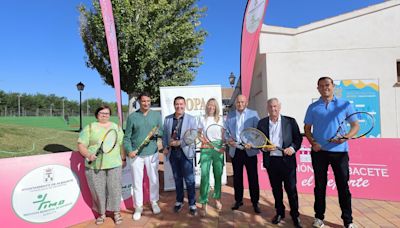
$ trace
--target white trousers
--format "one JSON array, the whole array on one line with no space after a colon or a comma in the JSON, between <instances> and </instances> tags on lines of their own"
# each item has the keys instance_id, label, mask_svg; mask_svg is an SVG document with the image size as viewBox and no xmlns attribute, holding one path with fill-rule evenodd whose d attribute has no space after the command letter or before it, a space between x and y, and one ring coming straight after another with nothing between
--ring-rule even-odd
<instances>
[{"instance_id":1,"label":"white trousers","mask_svg":"<svg viewBox=\"0 0 400 228\"><path fill-rule=\"evenodd\" d=\"M149 178L150 202L157 202L159 199L159 181L158 168L159 162L158 153L155 154L143 157L137 156L131 160L130 158L130 163L133 180L133 192L135 208L143 206L143 185L144 167L146 167L147 174Z\"/></svg>"}]
</instances>

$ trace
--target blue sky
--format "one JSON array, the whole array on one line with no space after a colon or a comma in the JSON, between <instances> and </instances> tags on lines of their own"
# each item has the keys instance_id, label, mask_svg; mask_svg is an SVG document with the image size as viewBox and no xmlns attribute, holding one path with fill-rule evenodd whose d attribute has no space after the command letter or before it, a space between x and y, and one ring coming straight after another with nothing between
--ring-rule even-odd
<instances>
[{"instance_id":1,"label":"blue sky","mask_svg":"<svg viewBox=\"0 0 400 228\"><path fill-rule=\"evenodd\" d=\"M31 1L14 0L1 2L3 11L0 15L0 51L0 90L9 92L53 94L66 97L70 100L79 100L79 95L75 86L80 80L86 85L82 98L101 98L107 101L115 101L115 92L110 86L104 84L97 72L86 67L85 62L85 53L79 33L79 15L76 7L81 3L91 5L91 0L43 0ZM197 5L208 7L206 17L202 19L202 26L209 34L202 48L201 58L204 63L199 69L193 85L220 84L225 87L229 87L228 77L230 73L239 74L241 24L247 0L200 0ZM269 0L264 23L271 25L287 27L296 27L382 2L382 0ZM127 104L127 95L123 92L123 103Z\"/></svg>"}]
</instances>

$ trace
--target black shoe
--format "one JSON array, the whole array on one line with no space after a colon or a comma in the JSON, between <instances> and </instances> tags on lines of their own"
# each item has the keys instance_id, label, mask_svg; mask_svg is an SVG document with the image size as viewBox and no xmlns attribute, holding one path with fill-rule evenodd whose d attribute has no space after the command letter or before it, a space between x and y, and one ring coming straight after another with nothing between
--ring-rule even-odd
<instances>
[{"instance_id":1,"label":"black shoe","mask_svg":"<svg viewBox=\"0 0 400 228\"><path fill-rule=\"evenodd\" d=\"M292 218L294 226L297 228L302 228L302 226L301 221L299 217L295 217L297 218Z\"/></svg>"},{"instance_id":2,"label":"black shoe","mask_svg":"<svg viewBox=\"0 0 400 228\"><path fill-rule=\"evenodd\" d=\"M260 214L261 212L260 208L259 208L258 204L256 204L254 205L253 206L254 211L256 214Z\"/></svg>"},{"instance_id":3,"label":"black shoe","mask_svg":"<svg viewBox=\"0 0 400 228\"><path fill-rule=\"evenodd\" d=\"M283 215L278 214L274 216L271 222L274 224L276 224L280 223L283 218L285 218L285 216Z\"/></svg>"},{"instance_id":4,"label":"black shoe","mask_svg":"<svg viewBox=\"0 0 400 228\"><path fill-rule=\"evenodd\" d=\"M243 203L244 202L235 202L235 203L232 207L231 209L234 210L238 210L241 205L242 207Z\"/></svg>"},{"instance_id":5,"label":"black shoe","mask_svg":"<svg viewBox=\"0 0 400 228\"><path fill-rule=\"evenodd\" d=\"M182 209L183 207L183 203L182 203L178 205L175 205L174 207L174 211L175 213L179 213Z\"/></svg>"},{"instance_id":6,"label":"black shoe","mask_svg":"<svg viewBox=\"0 0 400 228\"><path fill-rule=\"evenodd\" d=\"M197 213L197 208L189 208L189 213L193 216L197 216L198 212Z\"/></svg>"}]
</instances>

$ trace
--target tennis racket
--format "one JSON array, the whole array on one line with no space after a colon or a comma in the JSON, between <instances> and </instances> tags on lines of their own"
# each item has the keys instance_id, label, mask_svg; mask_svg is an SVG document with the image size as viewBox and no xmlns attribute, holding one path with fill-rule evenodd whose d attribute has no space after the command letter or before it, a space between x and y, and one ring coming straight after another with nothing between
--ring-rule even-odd
<instances>
[{"instance_id":1,"label":"tennis racket","mask_svg":"<svg viewBox=\"0 0 400 228\"><path fill-rule=\"evenodd\" d=\"M365 136L373 130L375 123L374 117L369 113L367 112L356 112L348 116L340 123L338 128L334 136L333 136L327 141L331 142L333 140L338 139L336 140L345 139L355 139L360 138ZM358 121L360 128L356 135L350 138L345 137L350 131L351 127L350 126L350 122L355 122L353 121Z\"/></svg>"},{"instance_id":2,"label":"tennis racket","mask_svg":"<svg viewBox=\"0 0 400 228\"><path fill-rule=\"evenodd\" d=\"M157 135L159 128L159 126L154 126L156 127L153 127L142 142L137 148L136 150L138 151L136 155L138 156L143 150L143 148L153 139L158 137L154 137Z\"/></svg>"},{"instance_id":3,"label":"tennis racket","mask_svg":"<svg viewBox=\"0 0 400 228\"><path fill-rule=\"evenodd\" d=\"M200 140L201 134L198 130L199 129L189 129L187 130L186 130L183 136L183 141L184 141L186 145L190 145L197 144L197 141Z\"/></svg>"},{"instance_id":4,"label":"tennis racket","mask_svg":"<svg viewBox=\"0 0 400 228\"><path fill-rule=\"evenodd\" d=\"M183 141L184 141L186 145L195 145L200 141L200 137L202 137L201 132L197 129L190 129L186 130L183 136ZM195 162L194 160L195 165L197 165L197 157L195 153L194 158Z\"/></svg>"},{"instance_id":5,"label":"tennis racket","mask_svg":"<svg viewBox=\"0 0 400 228\"><path fill-rule=\"evenodd\" d=\"M211 142L222 139L217 136L214 136L212 132L223 132L223 136L224 140L222 141L226 142L229 139L234 139L234 138L228 128L225 128L224 126L217 124L211 124L206 130L206 135L207 139ZM243 150L244 148L244 144L240 143L235 140L234 140L236 144L236 148Z\"/></svg>"},{"instance_id":6,"label":"tennis racket","mask_svg":"<svg viewBox=\"0 0 400 228\"><path fill-rule=\"evenodd\" d=\"M343 120L340 123L338 128L336 132L332 137L327 140L328 142L322 146L320 147L322 148L326 146L328 144L336 140L347 139L345 140L356 139L363 137L364 137L373 130L375 124L375 120L372 114L371 114L367 112L356 112L348 116ZM345 136L350 132L351 128L350 123L356 121L358 121L360 127L358 132L353 136L349 138Z\"/></svg>"},{"instance_id":7,"label":"tennis racket","mask_svg":"<svg viewBox=\"0 0 400 228\"><path fill-rule=\"evenodd\" d=\"M208 126L205 132L205 135L208 141L208 144L211 148L219 150L225 146L225 136L224 138L225 133L227 130L222 126L218 124L212 124ZM227 132L228 135L230 136L231 135ZM216 143L214 142L222 142L220 143Z\"/></svg>"},{"instance_id":8,"label":"tennis racket","mask_svg":"<svg viewBox=\"0 0 400 228\"><path fill-rule=\"evenodd\" d=\"M246 128L240 133L240 137L243 144L248 144L253 148L260 149L267 148L271 148L275 147L277 150L284 151L284 149L280 147L275 145L268 139L264 133L259 130L255 128Z\"/></svg>"},{"instance_id":9,"label":"tennis racket","mask_svg":"<svg viewBox=\"0 0 400 228\"><path fill-rule=\"evenodd\" d=\"M109 129L105 134L102 139L100 146L97 150L95 155L97 156L95 157L101 156L100 168L101 168L103 160L103 154L106 154L111 152L115 147L117 143L118 134L116 130L114 129ZM92 162L93 161L88 161L89 166Z\"/></svg>"}]
</instances>

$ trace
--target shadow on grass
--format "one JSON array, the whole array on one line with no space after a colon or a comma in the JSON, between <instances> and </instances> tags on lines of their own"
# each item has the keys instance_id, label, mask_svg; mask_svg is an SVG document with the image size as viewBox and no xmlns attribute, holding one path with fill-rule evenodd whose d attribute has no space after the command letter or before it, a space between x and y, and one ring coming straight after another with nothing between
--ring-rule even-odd
<instances>
[{"instance_id":1,"label":"shadow on grass","mask_svg":"<svg viewBox=\"0 0 400 228\"><path fill-rule=\"evenodd\" d=\"M79 133L80 131L78 126L78 129L66 129L63 131L72 132Z\"/></svg>"},{"instance_id":2,"label":"shadow on grass","mask_svg":"<svg viewBox=\"0 0 400 228\"><path fill-rule=\"evenodd\" d=\"M47 144L43 149L48 152L56 153L61 152L73 151L74 150L70 148L60 144Z\"/></svg>"}]
</instances>

